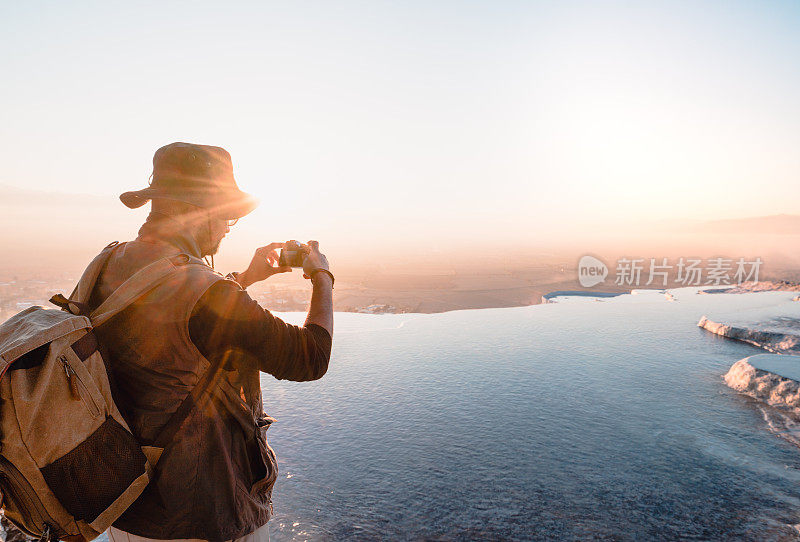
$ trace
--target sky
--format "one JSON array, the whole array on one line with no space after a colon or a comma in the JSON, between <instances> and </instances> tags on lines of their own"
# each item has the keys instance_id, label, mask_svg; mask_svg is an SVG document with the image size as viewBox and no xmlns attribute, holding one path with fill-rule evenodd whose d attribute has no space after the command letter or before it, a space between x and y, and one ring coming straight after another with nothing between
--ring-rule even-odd
<instances>
[{"instance_id":1,"label":"sky","mask_svg":"<svg viewBox=\"0 0 800 542\"><path fill-rule=\"evenodd\" d=\"M154 151L165 143L184 141L222 146L231 153L239 186L262 199L260 208L240 222L230 239L234 246L309 237L340 251L368 251L373 247L424 245L482 250L496 242L524 247L569 232L657 220L712 220L797 212L800 161L800 4L793 2L721 2L345 1L328 2L3 2L0 6L0 100L2 104L0 186L49 194L91 195L73 209L67 224L50 219L34 193L28 206L15 204L14 234L0 236L0 248L29 243L27 233L37 230L41 239L56 238L72 228L93 238L99 249L111 238L131 237L147 210L129 211L116 199L121 192L146 187Z\"/></svg>"}]
</instances>

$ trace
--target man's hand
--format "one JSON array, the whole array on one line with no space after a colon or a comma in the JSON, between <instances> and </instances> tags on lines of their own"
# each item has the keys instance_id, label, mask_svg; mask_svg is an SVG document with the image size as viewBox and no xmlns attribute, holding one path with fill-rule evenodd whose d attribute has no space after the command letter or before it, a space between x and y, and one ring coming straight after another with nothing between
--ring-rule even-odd
<instances>
[{"instance_id":1,"label":"man's hand","mask_svg":"<svg viewBox=\"0 0 800 542\"><path fill-rule=\"evenodd\" d=\"M329 270L329 264L327 258L319 250L319 242L312 240L308 242L309 251L303 261L304 278L310 278L313 272L318 269L322 269Z\"/></svg>"},{"instance_id":2,"label":"man's hand","mask_svg":"<svg viewBox=\"0 0 800 542\"><path fill-rule=\"evenodd\" d=\"M293 268L286 266L280 267L278 264L279 257L275 249L284 247L284 243L272 243L256 250L248 269L238 275L238 281L244 289L256 282L264 280L275 274L287 272L291 272Z\"/></svg>"},{"instance_id":3,"label":"man's hand","mask_svg":"<svg viewBox=\"0 0 800 542\"><path fill-rule=\"evenodd\" d=\"M314 281L312 295L306 325L311 324L320 325L333 337L333 309L332 290L333 282L332 277L322 272L316 274ZM315 271L319 269L329 270L329 265L327 259L319 250L319 243L313 240L308 242L309 251L303 263L304 278L310 278Z\"/></svg>"}]
</instances>

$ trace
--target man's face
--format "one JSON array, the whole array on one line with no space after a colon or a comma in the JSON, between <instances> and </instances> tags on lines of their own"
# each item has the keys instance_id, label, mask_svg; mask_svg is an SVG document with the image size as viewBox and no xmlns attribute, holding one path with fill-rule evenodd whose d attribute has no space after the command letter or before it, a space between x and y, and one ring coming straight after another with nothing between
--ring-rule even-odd
<instances>
[{"instance_id":1,"label":"man's face","mask_svg":"<svg viewBox=\"0 0 800 542\"><path fill-rule=\"evenodd\" d=\"M207 222L205 227L201 227L199 232L200 246L204 256L216 254L220 246L222 240L230 230L227 220L224 220L209 214Z\"/></svg>"}]
</instances>

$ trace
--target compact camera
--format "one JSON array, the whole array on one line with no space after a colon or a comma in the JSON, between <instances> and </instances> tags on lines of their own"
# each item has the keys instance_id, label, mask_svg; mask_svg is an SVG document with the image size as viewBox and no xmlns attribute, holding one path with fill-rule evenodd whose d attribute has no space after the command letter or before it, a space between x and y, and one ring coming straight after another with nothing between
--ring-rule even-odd
<instances>
[{"instance_id":1,"label":"compact camera","mask_svg":"<svg viewBox=\"0 0 800 542\"><path fill-rule=\"evenodd\" d=\"M295 268L299 268L303 266L303 262L309 251L309 246L295 240L291 240L286 242L279 255L279 266L287 266Z\"/></svg>"}]
</instances>

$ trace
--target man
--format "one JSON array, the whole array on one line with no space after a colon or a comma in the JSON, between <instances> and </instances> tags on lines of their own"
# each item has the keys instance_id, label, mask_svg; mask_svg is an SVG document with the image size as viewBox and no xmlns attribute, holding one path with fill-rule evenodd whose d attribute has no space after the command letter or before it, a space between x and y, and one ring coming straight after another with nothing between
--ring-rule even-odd
<instances>
[{"instance_id":1,"label":"man","mask_svg":"<svg viewBox=\"0 0 800 542\"><path fill-rule=\"evenodd\" d=\"M308 316L303 327L286 324L253 301L245 290L249 285L292 268L277 267L277 242L258 249L246 271L229 275L226 279L207 265L188 265L96 331L101 343L106 346L115 401L131 429L144 447L150 445L207 369L221 366L208 403L193 409L159 457L154 478L137 501L115 523L108 533L112 542L179 539L268 541L267 523L272 512L271 492L277 476L276 456L266 442L266 429L272 421L263 411L258 372L267 372L280 379L307 381L322 378L328 367L333 326L332 298L333 276L317 242L311 241L303 265L304 277L311 279L313 290ZM125 205L134 209L152 201L151 212L135 240L117 245L101 274L88 305L94 310L131 274L161 257L184 253L196 264L204 256L213 256L233 222L255 209L255 200L237 188L229 155L223 148L175 142L159 149L154 155L152 182L148 188L119 196Z\"/></svg>"}]
</instances>

